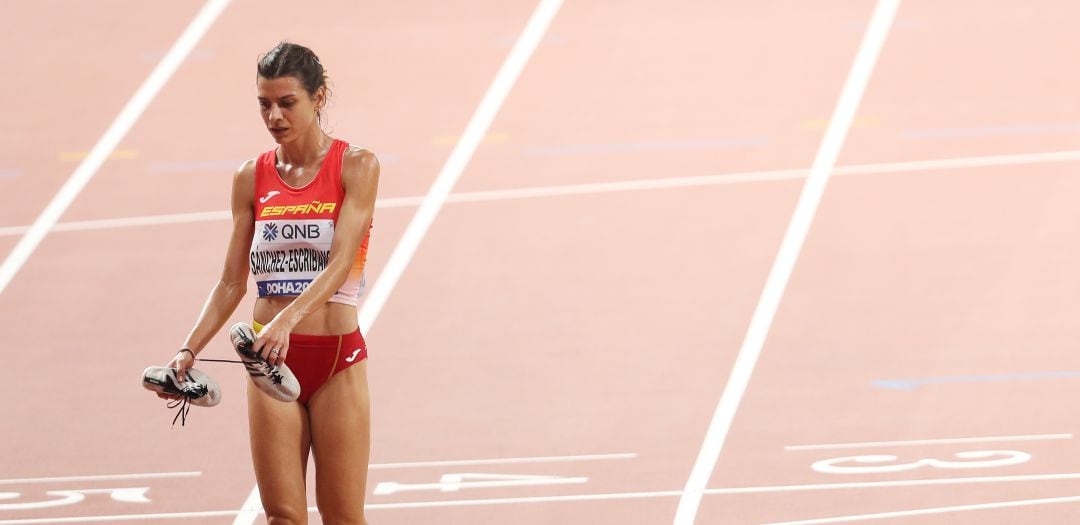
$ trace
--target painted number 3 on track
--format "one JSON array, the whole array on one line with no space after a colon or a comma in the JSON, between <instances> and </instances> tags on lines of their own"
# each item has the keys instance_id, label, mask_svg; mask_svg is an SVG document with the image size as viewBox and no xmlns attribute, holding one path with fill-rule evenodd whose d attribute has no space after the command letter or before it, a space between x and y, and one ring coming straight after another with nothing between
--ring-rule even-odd
<instances>
[{"instance_id":1,"label":"painted number 3 on track","mask_svg":"<svg viewBox=\"0 0 1080 525\"><path fill-rule=\"evenodd\" d=\"M971 469L1005 467L1025 463L1031 459L1031 454L1022 451L1006 450L979 450L954 453L955 460L944 460L929 458L906 463L898 463L900 457L892 455L864 455L840 457L821 460L813 463L811 467L814 471L829 474L857 474L890 473L926 468L947 469Z\"/></svg>"}]
</instances>

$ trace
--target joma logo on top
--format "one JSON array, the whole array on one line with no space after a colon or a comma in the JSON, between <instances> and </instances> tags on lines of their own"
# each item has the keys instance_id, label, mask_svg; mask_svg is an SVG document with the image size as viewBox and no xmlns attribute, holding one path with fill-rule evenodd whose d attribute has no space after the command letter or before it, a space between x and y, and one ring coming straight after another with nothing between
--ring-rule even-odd
<instances>
[{"instance_id":1,"label":"joma logo on top","mask_svg":"<svg viewBox=\"0 0 1080 525\"><path fill-rule=\"evenodd\" d=\"M336 209L336 203L323 203L319 201L313 201L309 204L305 204L282 206L269 206L264 208L259 216L264 217L312 214L331 213Z\"/></svg>"}]
</instances>

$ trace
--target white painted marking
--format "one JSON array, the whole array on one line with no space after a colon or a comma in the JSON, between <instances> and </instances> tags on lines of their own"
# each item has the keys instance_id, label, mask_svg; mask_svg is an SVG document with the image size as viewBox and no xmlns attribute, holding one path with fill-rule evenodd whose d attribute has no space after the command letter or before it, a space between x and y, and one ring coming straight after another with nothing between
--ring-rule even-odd
<instances>
[{"instance_id":1,"label":"white painted marking","mask_svg":"<svg viewBox=\"0 0 1080 525\"><path fill-rule=\"evenodd\" d=\"M901 0L879 0L877 4L822 141L752 318L748 330L705 436L703 443L679 502L674 520L674 525L693 525L703 491L711 476L744 393L747 387L782 297L839 154Z\"/></svg>"},{"instance_id":2,"label":"white painted marking","mask_svg":"<svg viewBox=\"0 0 1080 525\"><path fill-rule=\"evenodd\" d=\"M443 475L438 483L403 483L390 481L380 482L373 491L374 495L387 495L410 491L427 491L456 492L462 489L475 488L506 488L511 487L579 484L588 482L588 477L566 477L550 475L521 475L499 474L469 473L452 473Z\"/></svg>"},{"instance_id":3,"label":"white painted marking","mask_svg":"<svg viewBox=\"0 0 1080 525\"><path fill-rule=\"evenodd\" d=\"M786 446L785 450L789 451L808 450L825 450L886 447L971 443L1006 442L1050 440L1072 439L1074 434L1068 433L1057 434L1021 435L999 436L971 437L890 441L825 444L801 445Z\"/></svg>"},{"instance_id":4,"label":"white painted marking","mask_svg":"<svg viewBox=\"0 0 1080 525\"><path fill-rule=\"evenodd\" d=\"M808 525L836 523L924 515L939 514L980 510L1041 505L1059 503L1080 502L1080 496L1072 496L1068 497L1017 500L989 503L908 510L882 513L842 516L828 518L770 523L765 525Z\"/></svg>"},{"instance_id":5,"label":"white painted marking","mask_svg":"<svg viewBox=\"0 0 1080 525\"><path fill-rule=\"evenodd\" d=\"M1030 461L1032 456L1027 452L1007 450L961 451L953 455L958 459L975 461L947 461L934 458L928 458L906 463L895 463L899 458L894 455L866 455L831 458L814 462L811 466L813 471L829 474L874 474L900 472L922 468L953 469L996 468L1018 465Z\"/></svg>"},{"instance_id":6,"label":"white painted marking","mask_svg":"<svg viewBox=\"0 0 1080 525\"><path fill-rule=\"evenodd\" d=\"M230 0L208 0L167 53L139 88L98 141L8 255L0 266L0 294L4 291L13 278L30 257L47 234L114 150L172 75L178 68L228 4Z\"/></svg>"},{"instance_id":7,"label":"white painted marking","mask_svg":"<svg viewBox=\"0 0 1080 525\"><path fill-rule=\"evenodd\" d=\"M151 501L146 495L149 490L149 487L141 487L137 488L130 488L114 489L110 494L110 498L117 502L136 503L150 503Z\"/></svg>"},{"instance_id":8,"label":"white painted marking","mask_svg":"<svg viewBox=\"0 0 1080 525\"><path fill-rule=\"evenodd\" d=\"M169 224L231 220L231 211L227 210L184 213L119 218L76 221L57 223L51 232L78 231ZM418 205L422 198L418 197L405 197L403 198L381 199L376 203L376 209L387 208L410 207ZM0 228L0 236L20 235L29 230L30 226L10 226Z\"/></svg>"},{"instance_id":9,"label":"white painted marking","mask_svg":"<svg viewBox=\"0 0 1080 525\"><path fill-rule=\"evenodd\" d=\"M12 503L0 503L0 511L28 510L73 505L84 501L88 494L109 494L111 499L118 502L135 503L151 503L150 499L145 496L150 487L127 487L119 488L79 489L55 490L47 491L45 495L58 497L58 499ZM0 492L0 498L5 500L18 498L22 495L17 492Z\"/></svg>"},{"instance_id":10,"label":"white painted marking","mask_svg":"<svg viewBox=\"0 0 1080 525\"><path fill-rule=\"evenodd\" d=\"M9 484L46 483L80 481L95 481L137 479L173 478L188 477L196 477L201 475L202 473L198 471L191 471L187 472L174 472L152 473L130 474L96 475L57 477L1 479L0 480L0 485Z\"/></svg>"},{"instance_id":11,"label":"white painted marking","mask_svg":"<svg viewBox=\"0 0 1080 525\"><path fill-rule=\"evenodd\" d=\"M530 18L512 50L498 72L449 157L390 256L358 314L360 329L367 337L371 327L457 181L460 177L519 76L562 4L562 0L541 0Z\"/></svg>"},{"instance_id":12,"label":"white painted marking","mask_svg":"<svg viewBox=\"0 0 1080 525\"><path fill-rule=\"evenodd\" d=\"M1080 150L1068 150L1064 151L1022 154L1014 154L991 156L970 157L888 163L853 165L838 167L834 170L834 175L892 173L914 171L931 171L953 169L1061 162L1066 162L1080 160Z\"/></svg>"},{"instance_id":13,"label":"white painted marking","mask_svg":"<svg viewBox=\"0 0 1080 525\"><path fill-rule=\"evenodd\" d=\"M892 488L901 487L996 483L1038 481L1080 480L1080 473L1063 473L1059 474L997 476L981 476L888 481L856 482L793 485L759 486L728 488L706 489L704 494L749 494L795 492L876 488Z\"/></svg>"},{"instance_id":14,"label":"white painted marking","mask_svg":"<svg viewBox=\"0 0 1080 525\"><path fill-rule=\"evenodd\" d=\"M703 494L710 495L750 494L869 488L881 488L982 483L1063 480L1080 480L1080 473L1059 474L985 477L939 478L935 479L898 481L768 486L706 489ZM396 509L534 503L639 499L681 496L682 490L663 491L586 494L551 496L413 502L407 503L373 504L365 504L365 510L391 510ZM240 513L236 510L174 513L142 514L1 520L0 525L51 523L68 523L110 521L126 521L164 519L188 519L192 518L230 516ZM309 507L307 512L317 512L317 507ZM260 508L256 513L262 513Z\"/></svg>"},{"instance_id":15,"label":"white painted marking","mask_svg":"<svg viewBox=\"0 0 1080 525\"><path fill-rule=\"evenodd\" d=\"M808 169L789 169L701 176L676 177L567 185L518 188L513 189L478 191L451 195L447 202L478 202L543 197L578 195L702 186L783 180L798 180L806 177Z\"/></svg>"},{"instance_id":16,"label":"white painted marking","mask_svg":"<svg viewBox=\"0 0 1080 525\"><path fill-rule=\"evenodd\" d=\"M0 511L26 510L47 508L70 505L78 503L85 499L85 494L79 491L72 491L48 491L45 495L52 496L59 496L59 499L14 503L0 503ZM21 493L17 492L0 492L0 499L7 500L16 499L21 497Z\"/></svg>"},{"instance_id":17,"label":"white painted marking","mask_svg":"<svg viewBox=\"0 0 1080 525\"><path fill-rule=\"evenodd\" d=\"M231 219L231 211L213 211L211 212L200 212L108 219L76 221L61 223L57 223L51 231L56 232L94 230L165 224L188 223ZM13 235L25 233L31 228L27 226L14 226L10 227L0 228L0 235Z\"/></svg>"},{"instance_id":18,"label":"white painted marking","mask_svg":"<svg viewBox=\"0 0 1080 525\"><path fill-rule=\"evenodd\" d=\"M809 168L803 169L775 170L696 176L567 185L518 188L514 189L451 193L445 203L485 202L518 199L692 187L804 179L809 172ZM831 176L845 176L924 171L1076 161L1080 160L1080 151L1057 152L943 159L860 165L836 166ZM227 210L64 222L57 223L50 232L79 231L164 224L174 224L209 221L226 221L231 219L231 212ZM423 200L422 196L378 198L375 209L392 209L418 206ZM29 230L29 226L0 226L0 236L22 235Z\"/></svg>"},{"instance_id":19,"label":"white painted marking","mask_svg":"<svg viewBox=\"0 0 1080 525\"><path fill-rule=\"evenodd\" d=\"M454 186L468 164L508 95L561 6L563 0L540 0L517 41L499 70L450 155L391 254L359 311L358 320L361 332L370 337L371 329L380 312ZM234 525L251 525L255 520L255 516L246 513L237 516Z\"/></svg>"},{"instance_id":20,"label":"white painted marking","mask_svg":"<svg viewBox=\"0 0 1080 525\"><path fill-rule=\"evenodd\" d=\"M129 514L61 517L0 520L0 525L23 525L46 524L73 523L110 522L119 521L142 521L146 523L155 523L159 520L170 519L186 519L233 516L239 511L233 510L219 511L186 512L172 513Z\"/></svg>"},{"instance_id":21,"label":"white painted marking","mask_svg":"<svg viewBox=\"0 0 1080 525\"><path fill-rule=\"evenodd\" d=\"M252 490L238 513L234 521L234 525L239 523L252 524L263 511L260 493L257 484Z\"/></svg>"},{"instance_id":22,"label":"white painted marking","mask_svg":"<svg viewBox=\"0 0 1080 525\"><path fill-rule=\"evenodd\" d=\"M504 458L436 461L371 464L368 470L406 468L418 468L460 466L493 465L551 462L572 462L621 459L633 459L637 457L637 453L615 453L611 454L578 455L558 456L524 457Z\"/></svg>"}]
</instances>

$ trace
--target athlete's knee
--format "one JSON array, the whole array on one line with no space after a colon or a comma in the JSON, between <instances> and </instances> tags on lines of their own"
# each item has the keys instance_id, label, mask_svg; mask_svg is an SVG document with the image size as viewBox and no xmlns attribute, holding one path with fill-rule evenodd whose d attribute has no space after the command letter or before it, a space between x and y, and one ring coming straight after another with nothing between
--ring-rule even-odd
<instances>
[{"instance_id":1,"label":"athlete's knee","mask_svg":"<svg viewBox=\"0 0 1080 525\"><path fill-rule=\"evenodd\" d=\"M355 519L351 519L341 520L323 516L322 521L324 525L367 525L368 522L364 518Z\"/></svg>"},{"instance_id":2,"label":"athlete's knee","mask_svg":"<svg viewBox=\"0 0 1080 525\"><path fill-rule=\"evenodd\" d=\"M280 506L275 508L266 508L265 511L267 518L267 525L308 525L306 509L298 510Z\"/></svg>"},{"instance_id":3,"label":"athlete's knee","mask_svg":"<svg viewBox=\"0 0 1080 525\"><path fill-rule=\"evenodd\" d=\"M340 511L320 509L320 516L324 525L367 525L363 511Z\"/></svg>"}]
</instances>

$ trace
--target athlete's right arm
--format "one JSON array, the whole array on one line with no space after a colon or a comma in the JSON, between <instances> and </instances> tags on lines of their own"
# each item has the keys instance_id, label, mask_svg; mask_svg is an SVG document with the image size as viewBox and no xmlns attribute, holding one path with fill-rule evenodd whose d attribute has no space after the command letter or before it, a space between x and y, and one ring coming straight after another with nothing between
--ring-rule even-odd
<instances>
[{"instance_id":1,"label":"athlete's right arm","mask_svg":"<svg viewBox=\"0 0 1080 525\"><path fill-rule=\"evenodd\" d=\"M246 293L249 268L249 252L254 232L254 205L255 163L254 159L246 162L238 169L233 178L231 202L233 226L220 279L211 292L194 326L185 340L183 348L190 348L196 355L204 348L230 317ZM178 378L194 363L194 358L189 352L179 352L168 366L178 368Z\"/></svg>"}]
</instances>

